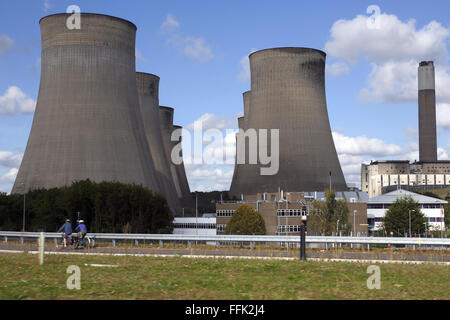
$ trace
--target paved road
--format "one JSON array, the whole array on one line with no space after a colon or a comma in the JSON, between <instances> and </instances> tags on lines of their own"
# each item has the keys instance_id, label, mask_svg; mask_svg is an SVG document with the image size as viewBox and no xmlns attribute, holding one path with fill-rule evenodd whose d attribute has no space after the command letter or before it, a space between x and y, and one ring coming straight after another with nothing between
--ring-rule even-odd
<instances>
[{"instance_id":1,"label":"paved road","mask_svg":"<svg viewBox=\"0 0 450 320\"><path fill-rule=\"evenodd\" d=\"M72 253L109 254L152 255L169 255L192 256L239 257L252 257L297 258L299 255L299 249L291 249L288 251L271 251L266 249L246 250L229 249L225 248L219 249L187 249L149 248L130 248L108 247L101 247L89 249L74 250L70 248L58 248L47 246L45 252ZM313 250L307 250L307 257L319 259L337 259L360 260L409 261L450 262L450 251L444 251L422 252L415 253L396 251L390 252L387 250L384 252L362 252L323 250L321 251ZM38 251L37 245L31 244L0 244L0 250L7 251Z\"/></svg>"}]
</instances>

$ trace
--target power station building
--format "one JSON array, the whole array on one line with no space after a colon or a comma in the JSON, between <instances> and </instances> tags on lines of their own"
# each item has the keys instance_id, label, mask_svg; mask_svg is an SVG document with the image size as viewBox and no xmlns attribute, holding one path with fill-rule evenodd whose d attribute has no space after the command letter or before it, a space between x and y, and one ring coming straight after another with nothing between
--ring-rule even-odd
<instances>
[{"instance_id":1,"label":"power station building","mask_svg":"<svg viewBox=\"0 0 450 320\"><path fill-rule=\"evenodd\" d=\"M175 212L180 209L180 198L177 192L171 167L160 123L158 91L159 77L150 74L136 73L135 52L136 27L133 23L119 18L98 14L80 13L81 29L69 29L66 24L70 14L58 14L45 17L40 21L42 41L42 64L39 94L32 127L23 159L11 193L25 193L31 190L68 186L77 181L89 179L94 182L113 181L144 186L166 198L171 209ZM182 183L184 192L189 192L187 180ZM178 166L179 172L185 168Z\"/></svg>"},{"instance_id":2,"label":"power station building","mask_svg":"<svg viewBox=\"0 0 450 320\"><path fill-rule=\"evenodd\" d=\"M244 148L237 143L237 158L230 191L230 195L238 197L267 192L272 193L281 190L323 190L331 186L335 190L346 191L347 187L337 155L330 128L325 95L325 64L326 54L318 49L286 47L262 50L253 53L249 56L251 73L251 90L243 94L244 106L244 116L238 119L239 128L243 130L236 139L246 139ZM278 171L274 174L263 174L263 170L271 165L261 160L262 147L267 146L267 155L279 160ZM248 130L255 130L258 140L252 140ZM251 158L251 148L257 151L258 161ZM278 130L280 141L272 140L274 130ZM267 136L261 136L262 130L267 130Z\"/></svg>"},{"instance_id":3,"label":"power station building","mask_svg":"<svg viewBox=\"0 0 450 320\"><path fill-rule=\"evenodd\" d=\"M436 114L435 81L435 74L434 63L431 61L423 61L419 63L418 72L418 104L419 126L419 160L412 163L408 160L393 160L373 161L369 164L361 164L361 190L368 193L370 198L376 197L388 192L398 189L404 189L416 192L423 190L429 190L446 188L450 188L450 160L437 161Z\"/></svg>"},{"instance_id":4,"label":"power station building","mask_svg":"<svg viewBox=\"0 0 450 320\"><path fill-rule=\"evenodd\" d=\"M241 200L237 201L216 203L216 219L217 235L224 234L225 229L229 221L239 206L243 204L249 205L259 213L264 220L267 235L299 235L302 222L302 216L308 216L312 208L312 203L314 200L321 201L325 201L325 192L280 192L272 193L261 193L254 195L249 195L243 196ZM366 193L362 192L357 192L346 191L342 192L336 192L336 200L345 199L349 210L348 221L340 221L335 231L339 234L338 227L347 224L353 226L352 230L356 235L363 236L368 236L367 204L368 198ZM314 233L309 232L310 235Z\"/></svg>"}]
</instances>

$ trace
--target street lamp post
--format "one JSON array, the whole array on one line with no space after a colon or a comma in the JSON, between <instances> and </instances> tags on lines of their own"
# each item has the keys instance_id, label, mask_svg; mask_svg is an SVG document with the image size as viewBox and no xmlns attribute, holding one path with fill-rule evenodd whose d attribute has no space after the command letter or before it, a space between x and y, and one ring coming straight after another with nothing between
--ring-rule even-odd
<instances>
[{"instance_id":1,"label":"street lamp post","mask_svg":"<svg viewBox=\"0 0 450 320\"><path fill-rule=\"evenodd\" d=\"M300 260L305 261L306 261L306 238L305 234L306 228L306 223L307 217L306 215L302 215L301 217L302 223L300 227Z\"/></svg>"},{"instance_id":2,"label":"street lamp post","mask_svg":"<svg viewBox=\"0 0 450 320\"><path fill-rule=\"evenodd\" d=\"M354 210L353 214L354 212L354 236L356 236L356 214L357 210Z\"/></svg>"},{"instance_id":3,"label":"street lamp post","mask_svg":"<svg viewBox=\"0 0 450 320\"><path fill-rule=\"evenodd\" d=\"M409 234L410 238L412 233L411 232L411 210L407 210L409 211Z\"/></svg>"}]
</instances>

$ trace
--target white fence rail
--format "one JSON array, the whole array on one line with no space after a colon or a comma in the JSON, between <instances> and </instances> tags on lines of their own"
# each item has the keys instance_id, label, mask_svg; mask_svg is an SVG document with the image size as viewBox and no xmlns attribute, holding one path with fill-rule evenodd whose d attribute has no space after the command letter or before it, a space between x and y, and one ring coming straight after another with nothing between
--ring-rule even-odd
<instances>
[{"instance_id":1,"label":"white fence rail","mask_svg":"<svg viewBox=\"0 0 450 320\"><path fill-rule=\"evenodd\" d=\"M258 243L300 243L300 236L279 236L263 235L265 236L255 235L244 236L236 235L214 235L206 236L188 235L166 234L118 234L96 233L89 233L87 234L91 239L98 240L109 240L115 242L116 240L155 241L160 241L160 243L167 241L192 242L194 241L203 242L242 242L255 244ZM376 244L399 245L450 246L450 238L417 238L395 237L350 237L328 236L306 236L306 243L329 244L365 244L369 245ZM18 232L0 231L0 238L7 242L9 238L18 238L23 239L27 238L35 239L39 239L39 232ZM46 239L57 239L61 238L61 233L45 233Z\"/></svg>"}]
</instances>

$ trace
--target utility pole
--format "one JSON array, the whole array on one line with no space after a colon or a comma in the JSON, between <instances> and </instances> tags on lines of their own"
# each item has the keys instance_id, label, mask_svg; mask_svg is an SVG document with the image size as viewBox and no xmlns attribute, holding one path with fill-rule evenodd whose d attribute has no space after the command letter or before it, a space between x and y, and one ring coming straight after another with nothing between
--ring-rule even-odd
<instances>
[{"instance_id":1,"label":"utility pole","mask_svg":"<svg viewBox=\"0 0 450 320\"><path fill-rule=\"evenodd\" d=\"M23 221L22 232L25 232L25 227L26 211L26 198L25 183L21 183L21 186L22 184L24 188L23 192L24 190L24 195L23 212Z\"/></svg>"}]
</instances>

